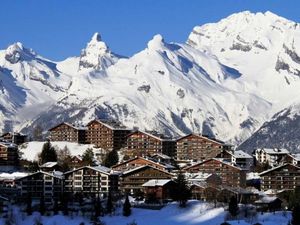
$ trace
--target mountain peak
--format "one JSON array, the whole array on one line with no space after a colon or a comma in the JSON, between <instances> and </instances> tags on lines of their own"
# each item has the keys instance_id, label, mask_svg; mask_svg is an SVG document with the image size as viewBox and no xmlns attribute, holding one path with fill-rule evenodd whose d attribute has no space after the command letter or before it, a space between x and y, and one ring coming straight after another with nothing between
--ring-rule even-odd
<instances>
[{"instance_id":1,"label":"mountain peak","mask_svg":"<svg viewBox=\"0 0 300 225\"><path fill-rule=\"evenodd\" d=\"M163 35L157 34L148 42L148 45L147 43L148 49L150 49L157 50L162 48L165 44L164 40L162 36Z\"/></svg>"},{"instance_id":2,"label":"mountain peak","mask_svg":"<svg viewBox=\"0 0 300 225\"><path fill-rule=\"evenodd\" d=\"M118 60L118 56L114 55L104 41L103 42L101 36L97 31L92 37L92 39L88 43L85 49L84 48L81 52L79 64L79 70L86 69L92 69L101 70L105 69L116 62Z\"/></svg>"},{"instance_id":3,"label":"mountain peak","mask_svg":"<svg viewBox=\"0 0 300 225\"><path fill-rule=\"evenodd\" d=\"M101 42L102 41L101 36L97 31L95 34L94 32L94 35L92 37L91 42Z\"/></svg>"},{"instance_id":4,"label":"mountain peak","mask_svg":"<svg viewBox=\"0 0 300 225\"><path fill-rule=\"evenodd\" d=\"M9 46L8 47L5 51L5 59L11 63L14 64L20 61L21 60L26 60L30 59L35 56L36 56L36 53L31 49L29 49L25 48L21 42L17 42Z\"/></svg>"}]
</instances>

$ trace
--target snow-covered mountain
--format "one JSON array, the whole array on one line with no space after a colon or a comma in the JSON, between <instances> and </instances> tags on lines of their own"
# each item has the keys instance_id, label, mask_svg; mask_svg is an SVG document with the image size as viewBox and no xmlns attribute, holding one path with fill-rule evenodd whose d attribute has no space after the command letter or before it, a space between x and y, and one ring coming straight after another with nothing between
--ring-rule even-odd
<instances>
[{"instance_id":1,"label":"snow-covered mountain","mask_svg":"<svg viewBox=\"0 0 300 225\"><path fill-rule=\"evenodd\" d=\"M32 129L37 123L46 129L55 124L65 120L72 122L79 121L86 122L95 117L115 119L130 127L136 126L148 130L155 129L166 134L177 135L193 131L213 135L220 139L236 144L244 141L275 113L287 107L293 102L297 100L300 86L300 29L298 24L268 12L254 14L246 11L241 13L234 14L218 22L195 27L191 33L186 43L168 43L159 35L154 36L145 49L129 58L123 58L111 52L97 32L79 57L71 57L62 62L55 63L42 59L50 63L58 75L53 77L66 81L67 85L56 95L58 100L39 115L35 121L26 123L25 129ZM17 57L11 57L13 62ZM34 60L41 59L36 56Z\"/></svg>"},{"instance_id":2,"label":"snow-covered mountain","mask_svg":"<svg viewBox=\"0 0 300 225\"><path fill-rule=\"evenodd\" d=\"M250 152L259 147L263 147L284 148L288 149L291 153L299 153L300 147L300 103L294 104L287 108L277 113L268 121L263 124L252 136L239 146L240 149L244 149Z\"/></svg>"}]
</instances>

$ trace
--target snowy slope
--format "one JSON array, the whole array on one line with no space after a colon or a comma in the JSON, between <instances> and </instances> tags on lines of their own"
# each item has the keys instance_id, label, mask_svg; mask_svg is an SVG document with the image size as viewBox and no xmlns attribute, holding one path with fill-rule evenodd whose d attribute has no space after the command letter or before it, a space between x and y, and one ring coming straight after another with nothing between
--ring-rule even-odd
<instances>
[{"instance_id":1,"label":"snowy slope","mask_svg":"<svg viewBox=\"0 0 300 225\"><path fill-rule=\"evenodd\" d=\"M222 207L216 208L211 204L199 201L190 201L187 208L179 208L175 202L168 205L160 210L151 210L132 208L132 215L127 217L122 216L121 208L117 208L116 215L110 216L106 216L99 218L108 225L125 225L133 222L134 221L139 225L195 225L199 224L208 225L217 225L224 222L226 213ZM41 222L45 225L61 224L76 225L80 224L82 222L87 225L91 224L90 221L90 216L83 217L78 215L66 216L59 215L49 216L39 216L40 213L34 212L32 216L27 216L21 217L22 213L16 209L14 218L18 224L27 225L32 225L37 218L40 218ZM255 218L244 218L233 221L228 221L229 224L236 225L250 225L258 222L265 225L287 225L290 219L290 212L287 212L285 217L283 212L277 212L275 213L264 213L262 216L259 212ZM0 218L0 225L4 224L4 219Z\"/></svg>"},{"instance_id":2,"label":"snowy slope","mask_svg":"<svg viewBox=\"0 0 300 225\"><path fill-rule=\"evenodd\" d=\"M62 149L66 147L69 149L72 156L82 155L88 148L93 149L94 153L99 153L100 150L93 147L93 145L87 144L81 144L69 142L51 142L52 146L57 150ZM19 148L22 153L22 158L28 160L33 161L31 160L36 160L39 153L41 153L42 149L43 146L45 142L31 141L33 142L28 142L21 145Z\"/></svg>"}]
</instances>

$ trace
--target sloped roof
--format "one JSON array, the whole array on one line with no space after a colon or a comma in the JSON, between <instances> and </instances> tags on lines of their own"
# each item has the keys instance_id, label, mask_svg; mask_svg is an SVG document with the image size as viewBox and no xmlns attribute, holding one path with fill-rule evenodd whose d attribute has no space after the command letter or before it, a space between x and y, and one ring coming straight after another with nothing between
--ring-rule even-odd
<instances>
[{"instance_id":1,"label":"sloped roof","mask_svg":"<svg viewBox=\"0 0 300 225\"><path fill-rule=\"evenodd\" d=\"M85 130L88 128L80 126L76 126L72 124L65 122L63 122L49 129L49 131L50 131L62 125L66 125L74 129L79 130Z\"/></svg>"},{"instance_id":2,"label":"sloped roof","mask_svg":"<svg viewBox=\"0 0 300 225\"><path fill-rule=\"evenodd\" d=\"M288 163L281 165L270 169L262 172L258 175L261 176L262 176L273 171L283 168L289 165L294 167L300 170L300 167L298 167L292 164Z\"/></svg>"},{"instance_id":3,"label":"sloped roof","mask_svg":"<svg viewBox=\"0 0 300 225\"><path fill-rule=\"evenodd\" d=\"M51 168L59 164L56 162L47 162L45 163L39 167L43 168Z\"/></svg>"},{"instance_id":4,"label":"sloped roof","mask_svg":"<svg viewBox=\"0 0 300 225\"><path fill-rule=\"evenodd\" d=\"M167 174L171 176L173 176L172 174L166 171L162 170L159 169L149 165L142 165L144 166L137 167L130 170L126 171L123 172L122 175L126 175L134 172L137 171L141 170L145 168L151 168L155 170L157 170L166 174Z\"/></svg>"},{"instance_id":5,"label":"sloped roof","mask_svg":"<svg viewBox=\"0 0 300 225\"><path fill-rule=\"evenodd\" d=\"M95 120L90 121L87 125L88 127L91 123L96 122L97 122L103 125L112 130L129 130L129 131L132 129L125 127L127 126L122 125L121 123L117 121L109 120L93 119Z\"/></svg>"},{"instance_id":6,"label":"sloped roof","mask_svg":"<svg viewBox=\"0 0 300 225\"><path fill-rule=\"evenodd\" d=\"M153 179L148 181L141 186L146 187L151 187L160 186L164 186L173 180L170 179Z\"/></svg>"},{"instance_id":7,"label":"sloped roof","mask_svg":"<svg viewBox=\"0 0 300 225\"><path fill-rule=\"evenodd\" d=\"M278 155L279 154L289 154L289 151L287 149L281 148L282 149L276 148L259 148L255 150L258 151L263 151L267 154L271 154L270 155L274 154Z\"/></svg>"},{"instance_id":8,"label":"sloped roof","mask_svg":"<svg viewBox=\"0 0 300 225\"><path fill-rule=\"evenodd\" d=\"M236 158L251 158L252 160L253 157L247 153L241 150L238 150L233 152L233 156Z\"/></svg>"}]
</instances>

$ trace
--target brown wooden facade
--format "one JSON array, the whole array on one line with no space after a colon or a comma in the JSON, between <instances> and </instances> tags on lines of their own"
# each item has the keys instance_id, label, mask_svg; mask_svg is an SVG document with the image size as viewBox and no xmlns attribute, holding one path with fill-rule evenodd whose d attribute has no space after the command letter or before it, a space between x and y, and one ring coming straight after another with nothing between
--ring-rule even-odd
<instances>
[{"instance_id":1,"label":"brown wooden facade","mask_svg":"<svg viewBox=\"0 0 300 225\"><path fill-rule=\"evenodd\" d=\"M112 169L116 171L122 171L122 172L133 169L139 167L148 165L161 170L167 170L167 168L163 165L148 159L141 157L135 157L133 158L128 160L120 163L116 165L112 166Z\"/></svg>"},{"instance_id":2,"label":"brown wooden facade","mask_svg":"<svg viewBox=\"0 0 300 225\"><path fill-rule=\"evenodd\" d=\"M5 133L0 136L0 140L4 141L5 142L9 142L19 145L24 143L25 141L26 143L27 136L16 132L8 132L6 133Z\"/></svg>"},{"instance_id":3,"label":"brown wooden facade","mask_svg":"<svg viewBox=\"0 0 300 225\"><path fill-rule=\"evenodd\" d=\"M263 172L259 174L261 178L261 189L264 190L270 190L268 189L277 190L294 190L295 188L300 186L300 167L290 164L284 164L286 165L279 166Z\"/></svg>"},{"instance_id":4,"label":"brown wooden facade","mask_svg":"<svg viewBox=\"0 0 300 225\"><path fill-rule=\"evenodd\" d=\"M162 184L157 180L151 180L148 182L155 182L158 184L151 185L153 184L147 185L148 181L147 183L142 185L144 189L145 201L147 203L163 202L164 201L172 198L172 191L176 188L176 184L174 181L170 180L168 180Z\"/></svg>"},{"instance_id":5,"label":"brown wooden facade","mask_svg":"<svg viewBox=\"0 0 300 225\"><path fill-rule=\"evenodd\" d=\"M175 156L176 143L174 140L166 139L165 139L161 136L156 136L152 134L145 132L139 131L135 131L127 136L127 144L125 152L125 156L126 155L130 157L141 156L151 156L160 153L167 155L171 157Z\"/></svg>"},{"instance_id":6,"label":"brown wooden facade","mask_svg":"<svg viewBox=\"0 0 300 225\"><path fill-rule=\"evenodd\" d=\"M50 129L49 128L50 136L50 140L53 141L64 141L68 142L85 143L86 134L86 129L73 126L73 125L64 122L60 124Z\"/></svg>"},{"instance_id":7,"label":"brown wooden facade","mask_svg":"<svg viewBox=\"0 0 300 225\"><path fill-rule=\"evenodd\" d=\"M245 187L246 185L246 170L244 170L238 167L234 166L227 162L223 161L219 159L216 159L212 158L214 159L209 159L186 168L185 169L187 172L194 173L202 172L205 173L217 174L222 180L222 185L226 185L230 187Z\"/></svg>"},{"instance_id":8,"label":"brown wooden facade","mask_svg":"<svg viewBox=\"0 0 300 225\"><path fill-rule=\"evenodd\" d=\"M14 144L10 143L0 142L0 166L17 166L19 162L18 151L18 146Z\"/></svg>"},{"instance_id":9,"label":"brown wooden facade","mask_svg":"<svg viewBox=\"0 0 300 225\"><path fill-rule=\"evenodd\" d=\"M92 144L107 151L116 150L118 150L126 146L126 139L127 135L131 132L131 130L120 124L115 122L104 121L98 120L94 120L90 122L89 122L87 126L88 130L87 129L86 137L87 143Z\"/></svg>"},{"instance_id":10,"label":"brown wooden facade","mask_svg":"<svg viewBox=\"0 0 300 225\"><path fill-rule=\"evenodd\" d=\"M201 161L216 157L221 154L223 150L228 150L229 147L223 143L215 140L213 140L203 136L195 134L190 134L177 140L176 150L177 154L176 156L178 161L179 160Z\"/></svg>"},{"instance_id":11,"label":"brown wooden facade","mask_svg":"<svg viewBox=\"0 0 300 225\"><path fill-rule=\"evenodd\" d=\"M147 165L148 166L142 166L125 172L121 175L120 184L120 188L123 193L133 193L142 192L143 190L142 185L148 181L154 179L170 179L174 176L172 174L167 172Z\"/></svg>"}]
</instances>

